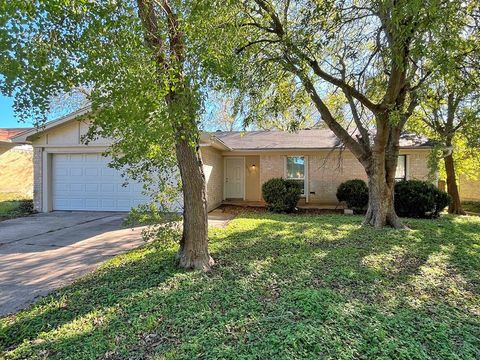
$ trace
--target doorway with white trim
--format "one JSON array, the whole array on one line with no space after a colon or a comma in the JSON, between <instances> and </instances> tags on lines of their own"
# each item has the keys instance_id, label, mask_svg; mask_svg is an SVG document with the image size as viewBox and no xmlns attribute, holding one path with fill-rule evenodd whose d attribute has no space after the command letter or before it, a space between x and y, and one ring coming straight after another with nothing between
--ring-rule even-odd
<instances>
[{"instance_id":1,"label":"doorway with white trim","mask_svg":"<svg viewBox=\"0 0 480 360\"><path fill-rule=\"evenodd\" d=\"M225 171L224 174L224 199L245 199L245 157L225 157L224 160L225 161L224 166Z\"/></svg>"}]
</instances>

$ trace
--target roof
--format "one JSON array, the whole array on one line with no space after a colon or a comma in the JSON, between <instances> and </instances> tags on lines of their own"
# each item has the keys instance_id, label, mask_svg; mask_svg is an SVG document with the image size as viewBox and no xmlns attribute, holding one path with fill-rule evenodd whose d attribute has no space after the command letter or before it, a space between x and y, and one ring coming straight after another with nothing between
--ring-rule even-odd
<instances>
[{"instance_id":1,"label":"roof","mask_svg":"<svg viewBox=\"0 0 480 360\"><path fill-rule=\"evenodd\" d=\"M22 132L31 129L29 128L0 128L0 140L8 140L18 134Z\"/></svg>"},{"instance_id":2,"label":"roof","mask_svg":"<svg viewBox=\"0 0 480 360\"><path fill-rule=\"evenodd\" d=\"M300 149L330 149L342 146L342 142L335 135L331 130L321 129L312 129L308 130L300 130L296 132L272 131L229 132L216 132L211 134L232 150L277 150ZM415 135L406 133L400 137L400 148L408 148L431 147L432 143L425 138Z\"/></svg>"},{"instance_id":3,"label":"roof","mask_svg":"<svg viewBox=\"0 0 480 360\"><path fill-rule=\"evenodd\" d=\"M275 131L250 131L246 132L240 131L226 132L220 131L201 134L201 143L207 146L212 146L218 149L229 151L235 150L239 151L254 150L286 150L303 149L307 150L326 149L334 149L342 146L342 142L337 138L331 130L327 129L308 129L295 132ZM91 112L91 106L89 105L58 119L46 123L43 127L39 127L27 129L20 129L22 131L11 137L11 141L24 143L31 141L33 135L37 134L83 117ZM429 148L434 145L426 138L411 134L405 133L401 136L400 143L401 148Z\"/></svg>"},{"instance_id":4,"label":"roof","mask_svg":"<svg viewBox=\"0 0 480 360\"><path fill-rule=\"evenodd\" d=\"M29 141L31 136L49 129L51 129L66 123L77 119L91 112L91 107L92 106L88 105L73 112L57 119L47 122L44 126L31 128L21 132L12 137L11 136L12 141L19 142L25 142Z\"/></svg>"}]
</instances>

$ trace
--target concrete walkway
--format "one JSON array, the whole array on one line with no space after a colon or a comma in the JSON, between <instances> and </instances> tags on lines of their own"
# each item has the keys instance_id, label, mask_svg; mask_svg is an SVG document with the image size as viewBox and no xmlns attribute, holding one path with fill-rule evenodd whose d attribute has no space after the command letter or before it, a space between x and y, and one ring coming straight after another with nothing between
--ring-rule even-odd
<instances>
[{"instance_id":1,"label":"concrete walkway","mask_svg":"<svg viewBox=\"0 0 480 360\"><path fill-rule=\"evenodd\" d=\"M96 268L100 263L113 256L144 244L141 234L141 228L132 229L123 227L122 222L125 215L121 213L89 212L54 212L46 214L42 214L0 222L0 316L14 312L29 305L39 296L43 296L55 289L71 282L75 279Z\"/></svg>"},{"instance_id":2,"label":"concrete walkway","mask_svg":"<svg viewBox=\"0 0 480 360\"><path fill-rule=\"evenodd\" d=\"M223 228L227 226L231 220L235 218L234 214L224 212L220 209L215 209L208 214L208 222L209 226L218 227Z\"/></svg>"},{"instance_id":3,"label":"concrete walkway","mask_svg":"<svg viewBox=\"0 0 480 360\"><path fill-rule=\"evenodd\" d=\"M122 227L124 213L94 212L53 212L0 222L0 316L15 312L34 302L37 297L46 295L53 290L70 283L85 274L93 270L101 263L111 257L144 244L141 234L141 227L133 229ZM214 211L209 214L209 226L225 227L234 215Z\"/></svg>"}]
</instances>

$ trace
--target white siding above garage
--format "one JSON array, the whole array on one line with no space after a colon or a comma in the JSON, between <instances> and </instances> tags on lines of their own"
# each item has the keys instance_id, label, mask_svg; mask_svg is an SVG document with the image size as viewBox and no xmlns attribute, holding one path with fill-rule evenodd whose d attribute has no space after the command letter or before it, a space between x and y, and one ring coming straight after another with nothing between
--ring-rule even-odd
<instances>
[{"instance_id":1,"label":"white siding above garage","mask_svg":"<svg viewBox=\"0 0 480 360\"><path fill-rule=\"evenodd\" d=\"M52 185L52 210L59 210L117 211L128 211L132 208L142 203L148 202L148 198L142 194L142 184L131 181L126 181L117 170L108 167L109 159L104 157L99 153L74 153L70 154L52 154L52 173L51 177Z\"/></svg>"}]
</instances>

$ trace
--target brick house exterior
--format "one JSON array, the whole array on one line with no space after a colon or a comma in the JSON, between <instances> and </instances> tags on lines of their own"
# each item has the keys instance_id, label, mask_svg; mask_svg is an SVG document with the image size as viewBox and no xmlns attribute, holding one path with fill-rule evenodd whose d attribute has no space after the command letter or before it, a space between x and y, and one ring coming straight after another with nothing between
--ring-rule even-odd
<instances>
[{"instance_id":1,"label":"brick house exterior","mask_svg":"<svg viewBox=\"0 0 480 360\"><path fill-rule=\"evenodd\" d=\"M302 201L306 203L331 205L337 203L336 191L341 182L354 178L367 179L364 169L349 151L342 148L337 138L329 130L313 129L291 133L276 131L230 132L201 133L201 151L206 181L208 205L209 210L216 208L225 200L233 200L262 203L261 186L268 180L275 177L295 176L303 184L304 192ZM101 155L113 141L109 139L98 139L86 145L82 141L82 135L86 133L91 123L88 117L88 110L82 110L47 124L41 131L33 129L21 133L15 137L14 141L27 142L33 145L34 177L34 205L36 210L46 212L54 210L125 211L143 200L138 187L122 188L118 177ZM400 143L404 178L427 180L429 173L427 163L430 146L425 139L406 137Z\"/></svg>"}]
</instances>

